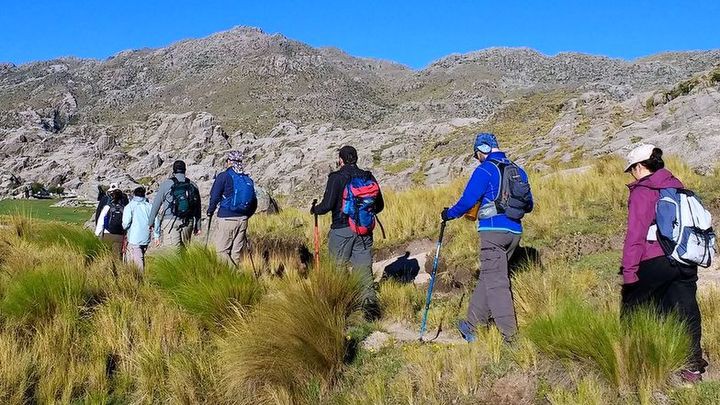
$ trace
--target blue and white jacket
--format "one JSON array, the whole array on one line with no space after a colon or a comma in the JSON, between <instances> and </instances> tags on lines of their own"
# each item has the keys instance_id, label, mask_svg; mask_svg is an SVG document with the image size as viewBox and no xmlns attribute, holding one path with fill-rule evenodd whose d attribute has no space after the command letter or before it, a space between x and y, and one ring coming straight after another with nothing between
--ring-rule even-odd
<instances>
[{"instance_id":1,"label":"blue and white jacket","mask_svg":"<svg viewBox=\"0 0 720 405\"><path fill-rule=\"evenodd\" d=\"M458 202L448 210L448 216L450 219L459 218L469 211L479 202L481 206L495 201L499 194L501 186L502 178L499 167L491 161L497 161L503 163L511 163L504 152L492 152L484 162L477 166L470 178L462 195ZM478 220L478 231L505 231L517 234L521 234L523 230L521 222L509 218L502 213L492 217ZM521 176L525 181L529 180L524 170L520 169Z\"/></svg>"}]
</instances>

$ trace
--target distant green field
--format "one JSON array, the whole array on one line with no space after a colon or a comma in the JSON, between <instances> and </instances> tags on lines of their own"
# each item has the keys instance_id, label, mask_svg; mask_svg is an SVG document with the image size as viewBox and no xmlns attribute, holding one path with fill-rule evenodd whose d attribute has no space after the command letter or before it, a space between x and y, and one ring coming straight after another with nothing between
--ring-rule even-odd
<instances>
[{"instance_id":1,"label":"distant green field","mask_svg":"<svg viewBox=\"0 0 720 405\"><path fill-rule=\"evenodd\" d=\"M86 222L90 218L95 209L85 207L79 208L64 207L52 208L51 205L57 202L57 200L8 200L0 200L0 215L11 215L19 213L28 215L38 219L44 219L61 221L69 223L82 224Z\"/></svg>"}]
</instances>

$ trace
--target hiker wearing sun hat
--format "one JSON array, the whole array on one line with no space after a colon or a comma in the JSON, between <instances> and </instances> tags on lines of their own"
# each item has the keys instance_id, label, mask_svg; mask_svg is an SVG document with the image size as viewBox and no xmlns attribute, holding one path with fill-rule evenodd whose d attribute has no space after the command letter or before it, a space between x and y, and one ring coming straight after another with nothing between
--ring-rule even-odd
<instances>
[{"instance_id":1,"label":"hiker wearing sun hat","mask_svg":"<svg viewBox=\"0 0 720 405\"><path fill-rule=\"evenodd\" d=\"M215 247L220 257L233 265L238 265L243 250L247 242L246 234L249 219L255 212L257 208L257 199L253 181L245 171L243 153L234 149L227 154L226 165L227 169L217 175L210 192L210 200L207 212L208 217L212 217L217 209L217 222L218 226L214 240Z\"/></svg>"},{"instance_id":2,"label":"hiker wearing sun hat","mask_svg":"<svg viewBox=\"0 0 720 405\"><path fill-rule=\"evenodd\" d=\"M98 202L95 213L95 223L97 220L101 215L103 209L112 199L110 195L113 192L120 189L117 182L110 183L109 189L101 185L98 185L98 195L97 200ZM130 201L124 193L121 197L120 196L122 205L127 205Z\"/></svg>"},{"instance_id":3,"label":"hiker wearing sun hat","mask_svg":"<svg viewBox=\"0 0 720 405\"><path fill-rule=\"evenodd\" d=\"M123 213L128 199L116 183L111 183L107 193L108 197L97 218L96 223L95 234L100 238L109 242L111 246L111 251L116 258L121 259L123 255L123 247L126 231L122 224Z\"/></svg>"},{"instance_id":4,"label":"hiker wearing sun hat","mask_svg":"<svg viewBox=\"0 0 720 405\"><path fill-rule=\"evenodd\" d=\"M649 305L662 314L676 313L686 327L691 338L691 351L687 367L679 373L683 379L689 382L699 382L708 362L703 359L701 345L701 315L696 297L697 285L697 265L679 262L669 257L663 247L662 232L667 214L664 209L660 209L659 201L684 189L684 185L665 166L662 150L652 145L639 145L628 154L624 172L631 174L635 181L628 185L629 189L627 231L624 243L621 270L622 279L621 300L621 313L625 316L640 307ZM674 208L671 214L675 214Z\"/></svg>"},{"instance_id":5,"label":"hiker wearing sun hat","mask_svg":"<svg viewBox=\"0 0 720 405\"><path fill-rule=\"evenodd\" d=\"M517 326L508 271L508 262L519 244L523 230L521 220L525 214L533 210L533 201L527 175L524 170L508 159L505 153L501 151L496 136L490 133L481 133L476 136L473 146L473 155L480 163L474 171L461 197L453 207L443 210L441 214L442 221L448 221L472 213L472 220L477 219L480 242L480 274L468 308L467 319L459 322L458 328L463 337L470 342L476 340L475 329L488 324L492 318L507 342L516 334Z\"/></svg>"}]
</instances>

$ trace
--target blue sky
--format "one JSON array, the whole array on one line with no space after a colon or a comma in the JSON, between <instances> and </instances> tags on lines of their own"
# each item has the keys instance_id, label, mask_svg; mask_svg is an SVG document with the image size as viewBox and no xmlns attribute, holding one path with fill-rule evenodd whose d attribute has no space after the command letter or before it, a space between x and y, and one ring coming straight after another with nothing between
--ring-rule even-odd
<instances>
[{"instance_id":1,"label":"blue sky","mask_svg":"<svg viewBox=\"0 0 720 405\"><path fill-rule=\"evenodd\" d=\"M315 46L335 46L353 55L389 59L418 69L445 55L496 46L528 46L547 54L565 51L576 51L630 59L662 51L720 48L720 31L717 27L720 14L720 0L704 0L689 2L656 0L596 1L414 1L260 1L104 0L0 0L0 61L19 63L70 55L103 59L122 50L146 47L160 47L182 39L201 37L238 25L257 26L270 33L279 33Z\"/></svg>"}]
</instances>

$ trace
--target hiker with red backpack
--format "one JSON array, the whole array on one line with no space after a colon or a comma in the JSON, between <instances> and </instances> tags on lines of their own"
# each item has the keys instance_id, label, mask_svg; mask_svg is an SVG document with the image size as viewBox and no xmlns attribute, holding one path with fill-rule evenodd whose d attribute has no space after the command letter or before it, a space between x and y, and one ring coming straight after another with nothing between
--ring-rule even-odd
<instances>
[{"instance_id":1,"label":"hiker with red backpack","mask_svg":"<svg viewBox=\"0 0 720 405\"><path fill-rule=\"evenodd\" d=\"M445 222L466 215L478 220L478 229L480 240L480 271L478 281L470 302L466 319L459 322L458 328L464 339L470 342L476 341L476 328L487 326L492 318L507 342L513 338L517 330L517 324L510 285L508 262L519 244L523 229L521 221L525 214L531 212L534 204L526 172L507 158L506 154L499 149L499 145L495 135L488 133L480 133L476 137L473 147L474 157L480 162L471 176L462 196L454 206L441 212L441 220Z\"/></svg>"},{"instance_id":2,"label":"hiker with red backpack","mask_svg":"<svg viewBox=\"0 0 720 405\"><path fill-rule=\"evenodd\" d=\"M338 153L338 170L329 174L327 184L322 201L311 208L311 213L315 215L323 215L332 211L332 222L328 237L328 246L330 254L339 265L351 264L354 271L360 271L372 278L373 231L378 221L376 217L384 208L384 203L378 182L371 172L360 169L357 165L358 156L355 148L351 146L343 146Z\"/></svg>"},{"instance_id":3,"label":"hiker with red backpack","mask_svg":"<svg viewBox=\"0 0 720 405\"><path fill-rule=\"evenodd\" d=\"M111 253L118 259L123 259L123 248L126 232L123 223L123 214L125 206L125 195L115 182L113 183L108 191L108 199L98 215L95 232L96 236L111 243Z\"/></svg>"},{"instance_id":4,"label":"hiker with red backpack","mask_svg":"<svg viewBox=\"0 0 720 405\"><path fill-rule=\"evenodd\" d=\"M640 306L649 306L662 314L676 313L687 328L692 341L690 357L687 368L681 371L681 377L688 382L700 382L708 362L702 357L701 338L701 316L696 296L698 275L698 266L708 267L715 253L715 235L711 226L711 217L698 200L665 166L662 150L652 145L641 145L631 151L627 158L626 172L631 174L635 181L629 185L628 222L620 273L622 277L621 310L623 318Z\"/></svg>"},{"instance_id":5,"label":"hiker with red backpack","mask_svg":"<svg viewBox=\"0 0 720 405\"><path fill-rule=\"evenodd\" d=\"M227 169L217 175L211 188L209 206L207 210L207 216L211 219L217 208L217 230L214 242L219 256L235 267L239 264L242 252L247 242L246 234L248 225L248 219L257 211L257 198L253 181L245 171L243 163L243 154L239 151L230 151L227 156Z\"/></svg>"},{"instance_id":6,"label":"hiker with red backpack","mask_svg":"<svg viewBox=\"0 0 720 405\"><path fill-rule=\"evenodd\" d=\"M155 194L149 219L160 225L154 226L154 236L157 246L176 248L187 247L193 235L197 235L200 231L201 207L200 193L196 184L186 177L186 165L184 161L178 160L173 163L173 175L161 183Z\"/></svg>"}]
</instances>

